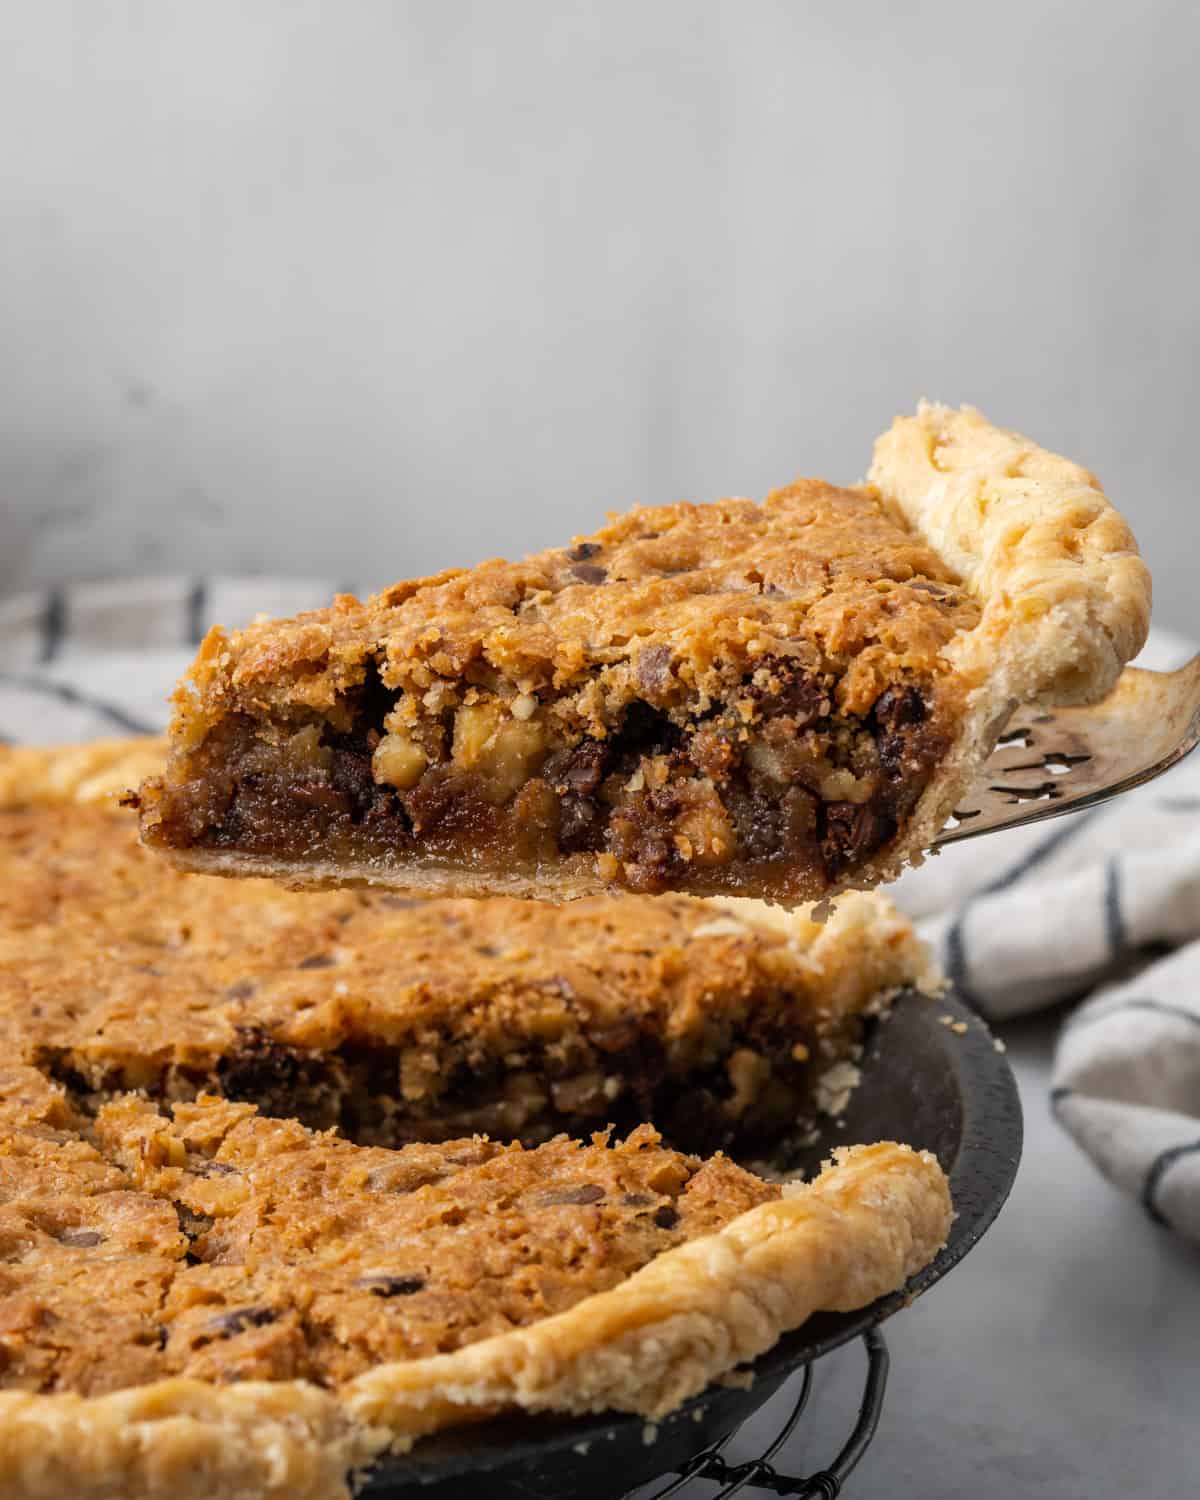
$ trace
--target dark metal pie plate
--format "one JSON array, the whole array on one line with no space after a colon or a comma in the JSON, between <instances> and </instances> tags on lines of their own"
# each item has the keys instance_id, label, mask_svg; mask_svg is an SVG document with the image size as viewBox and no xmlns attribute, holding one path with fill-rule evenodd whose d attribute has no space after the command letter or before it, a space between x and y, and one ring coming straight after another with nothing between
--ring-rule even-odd
<instances>
[{"instance_id":1,"label":"dark metal pie plate","mask_svg":"<svg viewBox=\"0 0 1200 1500\"><path fill-rule=\"evenodd\" d=\"M751 1388L713 1386L649 1431L641 1417L605 1415L579 1419L515 1416L442 1434L419 1443L411 1454L377 1464L359 1492L370 1500L445 1500L474 1493L492 1500L610 1500L661 1474L674 1471L742 1423L804 1365L860 1335L909 1303L957 1264L993 1222L1013 1183L1022 1145L1022 1116L1012 1072L982 1022L957 999L904 993L885 1021L873 1023L861 1064L862 1079L845 1112L843 1128L834 1128L789 1164L813 1173L835 1144L894 1139L934 1152L948 1173L957 1215L946 1247L906 1288L852 1314L818 1314L755 1362Z\"/></svg>"}]
</instances>

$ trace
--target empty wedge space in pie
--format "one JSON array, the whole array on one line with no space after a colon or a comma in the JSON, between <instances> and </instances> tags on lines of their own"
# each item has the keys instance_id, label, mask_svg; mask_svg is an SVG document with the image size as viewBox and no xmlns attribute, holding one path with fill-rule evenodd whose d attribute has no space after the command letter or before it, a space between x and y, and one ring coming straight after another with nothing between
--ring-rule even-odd
<instances>
[{"instance_id":1,"label":"empty wedge space in pie","mask_svg":"<svg viewBox=\"0 0 1200 1500\"><path fill-rule=\"evenodd\" d=\"M143 838L187 869L278 875L293 883L367 882L431 893L575 896L614 888L753 896L788 904L886 880L922 856L985 761L1015 704L1087 702L1102 698L1145 638L1150 583L1130 532L1089 472L978 415L926 404L877 440L869 484L848 488L802 479L758 504L741 499L636 509L562 548L393 586L364 603L344 595L326 610L209 635L177 695L169 766L141 789Z\"/></svg>"},{"instance_id":2,"label":"empty wedge space in pie","mask_svg":"<svg viewBox=\"0 0 1200 1500\"><path fill-rule=\"evenodd\" d=\"M216 1093L374 1145L436 1140L477 1132L533 1144L555 1133L652 1122L683 1149L747 1148L809 1131L822 1112L839 1112L852 1082L864 1015L881 1012L899 987L929 985L927 956L907 920L879 894L853 893L824 924L757 903L629 896L555 905L514 899L417 901L369 891L291 892L268 880L227 881L181 873L139 846L133 815L95 796L161 764L161 747L137 741L60 750L0 750L0 1052L61 1080L85 1104L114 1091L137 1089L160 1101Z\"/></svg>"}]
</instances>

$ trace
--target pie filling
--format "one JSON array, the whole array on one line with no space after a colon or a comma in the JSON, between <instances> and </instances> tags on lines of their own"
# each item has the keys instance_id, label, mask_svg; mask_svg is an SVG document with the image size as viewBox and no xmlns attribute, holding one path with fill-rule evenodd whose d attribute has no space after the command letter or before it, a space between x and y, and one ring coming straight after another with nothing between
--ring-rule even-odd
<instances>
[{"instance_id":1,"label":"pie filling","mask_svg":"<svg viewBox=\"0 0 1200 1500\"><path fill-rule=\"evenodd\" d=\"M23 1114L0 1124L0 1388L97 1394L175 1375L219 1382L302 1379L331 1387L382 1363L443 1353L566 1310L589 1295L617 1286L656 1256L778 1196L780 1190L719 1157L704 1161L669 1149L648 1126L622 1139L556 1140L531 1151L474 1138L391 1151L364 1148L216 1100L177 1105L170 1115L131 1095L111 1101L93 1121L82 1121L34 1075L16 1081L10 1068L3 1082L19 1087Z\"/></svg>"},{"instance_id":2,"label":"pie filling","mask_svg":"<svg viewBox=\"0 0 1200 1500\"><path fill-rule=\"evenodd\" d=\"M682 886L699 893L817 894L885 848L908 818L950 745L951 727L931 679L886 687L864 717L838 710L835 679L774 657L762 663L725 705L715 705L696 718L635 698L605 738L567 736L553 705L503 682L468 690L437 715L385 690L377 675L346 704L340 728L329 721L270 723L235 714L215 725L187 761L186 780L161 783L145 828L149 841L171 847L228 850L297 862L320 859L388 867L413 856L513 870L579 857L593 861L604 880L651 894ZM642 679L670 671L667 648L653 648L639 664Z\"/></svg>"},{"instance_id":3,"label":"pie filling","mask_svg":"<svg viewBox=\"0 0 1200 1500\"><path fill-rule=\"evenodd\" d=\"M621 1132L650 1121L676 1149L706 1153L720 1148L746 1153L782 1146L807 1133L840 1092L829 1084L857 1051L862 1019L854 1014L818 1029L775 1021L707 1047L697 1038L671 1052L657 1034L631 1021L622 1027L542 1047L514 1040L512 1052L486 1060L444 1059L432 1065L428 1047L400 1048L375 1039L322 1050L291 1045L260 1026L240 1026L235 1042L206 1065L133 1056L120 1061L98 1057L88 1047L38 1047L32 1059L49 1077L68 1088L77 1107L92 1114L119 1090L137 1089L152 1100L190 1100L205 1092L252 1104L271 1117L296 1119L312 1129L335 1129L355 1143L393 1147L416 1141L440 1141L476 1133L535 1146L557 1134L582 1135L610 1125Z\"/></svg>"}]
</instances>

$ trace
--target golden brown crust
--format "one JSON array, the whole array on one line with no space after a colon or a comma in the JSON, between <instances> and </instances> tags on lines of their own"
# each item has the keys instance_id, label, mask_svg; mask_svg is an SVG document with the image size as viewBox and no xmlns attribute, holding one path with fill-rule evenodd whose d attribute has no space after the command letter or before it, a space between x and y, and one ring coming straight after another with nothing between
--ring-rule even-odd
<instances>
[{"instance_id":1,"label":"golden brown crust","mask_svg":"<svg viewBox=\"0 0 1200 1500\"><path fill-rule=\"evenodd\" d=\"M984 607L979 625L950 642L946 655L965 680L995 701L1069 703L1098 701L1111 690L1123 666L1142 649L1150 623L1151 581L1128 526L1107 499L1093 473L1013 432L995 427L973 408L953 409L923 401L915 417L898 419L877 442L870 480L960 576Z\"/></svg>"},{"instance_id":2,"label":"golden brown crust","mask_svg":"<svg viewBox=\"0 0 1200 1500\"><path fill-rule=\"evenodd\" d=\"M202 1500L348 1500L348 1475L387 1446L387 1433L373 1433L352 1419L336 1395L299 1382L251 1382L224 1386L174 1378L100 1397L0 1392L0 1493L12 1500Z\"/></svg>"},{"instance_id":3,"label":"golden brown crust","mask_svg":"<svg viewBox=\"0 0 1200 1500\"><path fill-rule=\"evenodd\" d=\"M1074 703L1098 701L1111 690L1124 665L1142 648L1149 626L1152 582L1129 529L1090 472L1014 433L995 427L973 408L953 409L923 401L914 417L898 419L877 442L870 477L882 496L954 566L983 607L980 623L948 645L946 656L968 693L955 743L920 799L904 840L877 872L892 879L906 863L917 864L982 770L1012 710L1020 703Z\"/></svg>"},{"instance_id":4,"label":"golden brown crust","mask_svg":"<svg viewBox=\"0 0 1200 1500\"><path fill-rule=\"evenodd\" d=\"M934 1256L946 1239L952 1213L945 1179L933 1156L890 1143L841 1149L822 1175L783 1199L747 1211L715 1235L691 1242L656 1260L615 1289L533 1326L446 1355L373 1370L347 1386L343 1399L356 1415L411 1438L452 1424L474 1409L597 1411L612 1408L660 1417L732 1367L753 1359L818 1310L849 1311L896 1289Z\"/></svg>"}]
</instances>

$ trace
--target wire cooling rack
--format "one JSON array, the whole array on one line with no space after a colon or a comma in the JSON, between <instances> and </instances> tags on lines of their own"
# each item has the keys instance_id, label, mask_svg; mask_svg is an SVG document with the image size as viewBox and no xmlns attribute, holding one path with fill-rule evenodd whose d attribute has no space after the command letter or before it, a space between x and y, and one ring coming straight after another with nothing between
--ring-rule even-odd
<instances>
[{"instance_id":1,"label":"wire cooling rack","mask_svg":"<svg viewBox=\"0 0 1200 1500\"><path fill-rule=\"evenodd\" d=\"M829 1467L804 1477L794 1477L780 1471L774 1464L803 1417L813 1388L813 1364L805 1365L797 1375L798 1386L791 1411L775 1436L758 1457L732 1464L722 1455L737 1435L740 1427L694 1457L665 1485L646 1493L644 1485L637 1492L641 1500L693 1499L722 1500L741 1494L765 1493L802 1500L838 1500L846 1481L863 1456L876 1433L886 1388L889 1366L887 1346L879 1329L871 1329L861 1337L867 1353L867 1369L856 1425ZM704 1481L721 1486L714 1492L701 1487Z\"/></svg>"}]
</instances>

